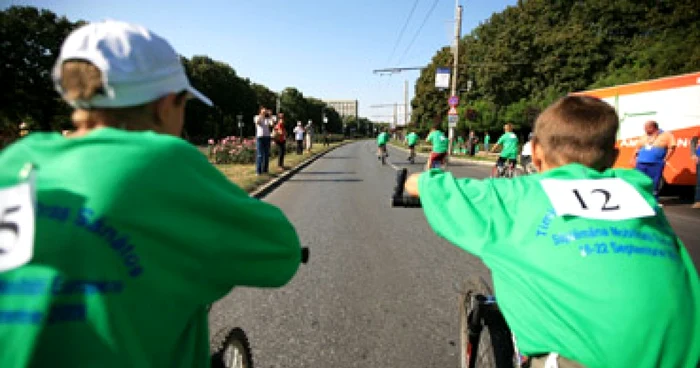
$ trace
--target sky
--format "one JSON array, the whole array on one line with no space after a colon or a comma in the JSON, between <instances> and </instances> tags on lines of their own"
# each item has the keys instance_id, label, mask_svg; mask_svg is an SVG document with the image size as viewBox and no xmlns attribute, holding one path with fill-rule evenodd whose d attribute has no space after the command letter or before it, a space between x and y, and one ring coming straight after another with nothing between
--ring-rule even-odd
<instances>
[{"instance_id":1,"label":"sky","mask_svg":"<svg viewBox=\"0 0 700 368\"><path fill-rule=\"evenodd\" d=\"M130 0L108 1L82 0L0 0L2 8L13 5L27 5L48 9L71 20L99 21L108 18L141 24L168 40L177 52L189 58L195 55L205 55L233 66L238 75L277 91L293 85L305 95L322 99L338 99L359 100L360 115L375 121L392 121L393 107L372 108L371 105L404 103L404 82L409 81L409 104L414 95L414 83L419 76L419 71L407 71L391 75L374 74L373 70L392 67L415 67L427 65L440 47L451 45L454 35L455 0L196 0ZM463 7L462 35L467 34L492 14L515 4L518 0L458 0Z\"/></svg>"}]
</instances>

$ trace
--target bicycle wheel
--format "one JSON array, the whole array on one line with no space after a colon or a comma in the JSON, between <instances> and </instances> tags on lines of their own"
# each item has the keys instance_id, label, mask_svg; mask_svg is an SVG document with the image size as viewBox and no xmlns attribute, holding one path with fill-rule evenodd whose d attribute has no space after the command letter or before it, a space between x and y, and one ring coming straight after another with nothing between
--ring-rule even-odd
<instances>
[{"instance_id":1,"label":"bicycle wheel","mask_svg":"<svg viewBox=\"0 0 700 368\"><path fill-rule=\"evenodd\" d=\"M497 166L493 166L491 172L491 178L498 178L499 176L499 171Z\"/></svg>"},{"instance_id":2,"label":"bicycle wheel","mask_svg":"<svg viewBox=\"0 0 700 368\"><path fill-rule=\"evenodd\" d=\"M467 292L460 295L460 368L478 368L487 367L491 368L514 367L517 361L510 331L503 317L497 309L482 311L480 320L474 320L473 307L471 302L472 296L481 294L485 296L492 295L491 289L485 280L481 278L472 278L467 281ZM470 326L481 329L478 335L473 335L470 340Z\"/></svg>"},{"instance_id":3,"label":"bicycle wheel","mask_svg":"<svg viewBox=\"0 0 700 368\"><path fill-rule=\"evenodd\" d=\"M253 360L250 345L247 337L244 331L239 328L235 328L228 333L221 346L216 353L211 356L211 368L253 368Z\"/></svg>"},{"instance_id":4,"label":"bicycle wheel","mask_svg":"<svg viewBox=\"0 0 700 368\"><path fill-rule=\"evenodd\" d=\"M523 169L515 167L517 168L512 168L510 175L511 178L519 177L524 175Z\"/></svg>"}]
</instances>

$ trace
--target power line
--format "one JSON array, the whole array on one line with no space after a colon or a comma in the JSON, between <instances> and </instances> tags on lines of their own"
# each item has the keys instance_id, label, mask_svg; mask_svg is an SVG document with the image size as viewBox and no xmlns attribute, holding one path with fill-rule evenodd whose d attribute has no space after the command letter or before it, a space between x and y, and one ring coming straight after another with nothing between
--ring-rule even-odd
<instances>
[{"instance_id":1,"label":"power line","mask_svg":"<svg viewBox=\"0 0 700 368\"><path fill-rule=\"evenodd\" d=\"M402 55L397 64L401 64L401 63L407 54L422 30L430 16L436 7L439 1L440 0L435 0L432 7L431 8L424 19L413 38L409 44L403 55Z\"/></svg>"},{"instance_id":2,"label":"power line","mask_svg":"<svg viewBox=\"0 0 700 368\"><path fill-rule=\"evenodd\" d=\"M405 22L400 32L399 36L389 57L387 60L387 64L390 62L401 40L409 22L414 12L419 1L420 0L416 0L413 5Z\"/></svg>"}]
</instances>

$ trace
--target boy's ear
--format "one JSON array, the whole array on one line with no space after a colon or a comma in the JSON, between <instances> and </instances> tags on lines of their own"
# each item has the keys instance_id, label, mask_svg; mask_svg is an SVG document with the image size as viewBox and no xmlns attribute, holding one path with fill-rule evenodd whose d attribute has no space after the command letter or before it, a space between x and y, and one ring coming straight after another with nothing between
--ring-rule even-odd
<instances>
[{"instance_id":1,"label":"boy's ear","mask_svg":"<svg viewBox=\"0 0 700 368\"><path fill-rule=\"evenodd\" d=\"M532 140L532 162L533 164L536 168L538 172L543 172L542 168L544 159L544 153L541 146L538 142L536 138Z\"/></svg>"}]
</instances>

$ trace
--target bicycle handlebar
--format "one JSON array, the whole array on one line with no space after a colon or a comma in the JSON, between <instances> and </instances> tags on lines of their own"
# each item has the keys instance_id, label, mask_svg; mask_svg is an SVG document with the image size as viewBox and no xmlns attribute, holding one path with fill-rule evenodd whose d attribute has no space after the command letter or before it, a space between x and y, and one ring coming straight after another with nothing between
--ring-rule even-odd
<instances>
[{"instance_id":1,"label":"bicycle handlebar","mask_svg":"<svg viewBox=\"0 0 700 368\"><path fill-rule=\"evenodd\" d=\"M310 255L310 251L308 247L302 247L301 250L301 263L304 264L308 263Z\"/></svg>"},{"instance_id":2,"label":"bicycle handlebar","mask_svg":"<svg viewBox=\"0 0 700 368\"><path fill-rule=\"evenodd\" d=\"M422 205L419 197L410 196L404 195L404 189L405 183L408 177L408 171L405 167L397 172L396 186L393 194L391 203L392 207L420 208Z\"/></svg>"}]
</instances>

